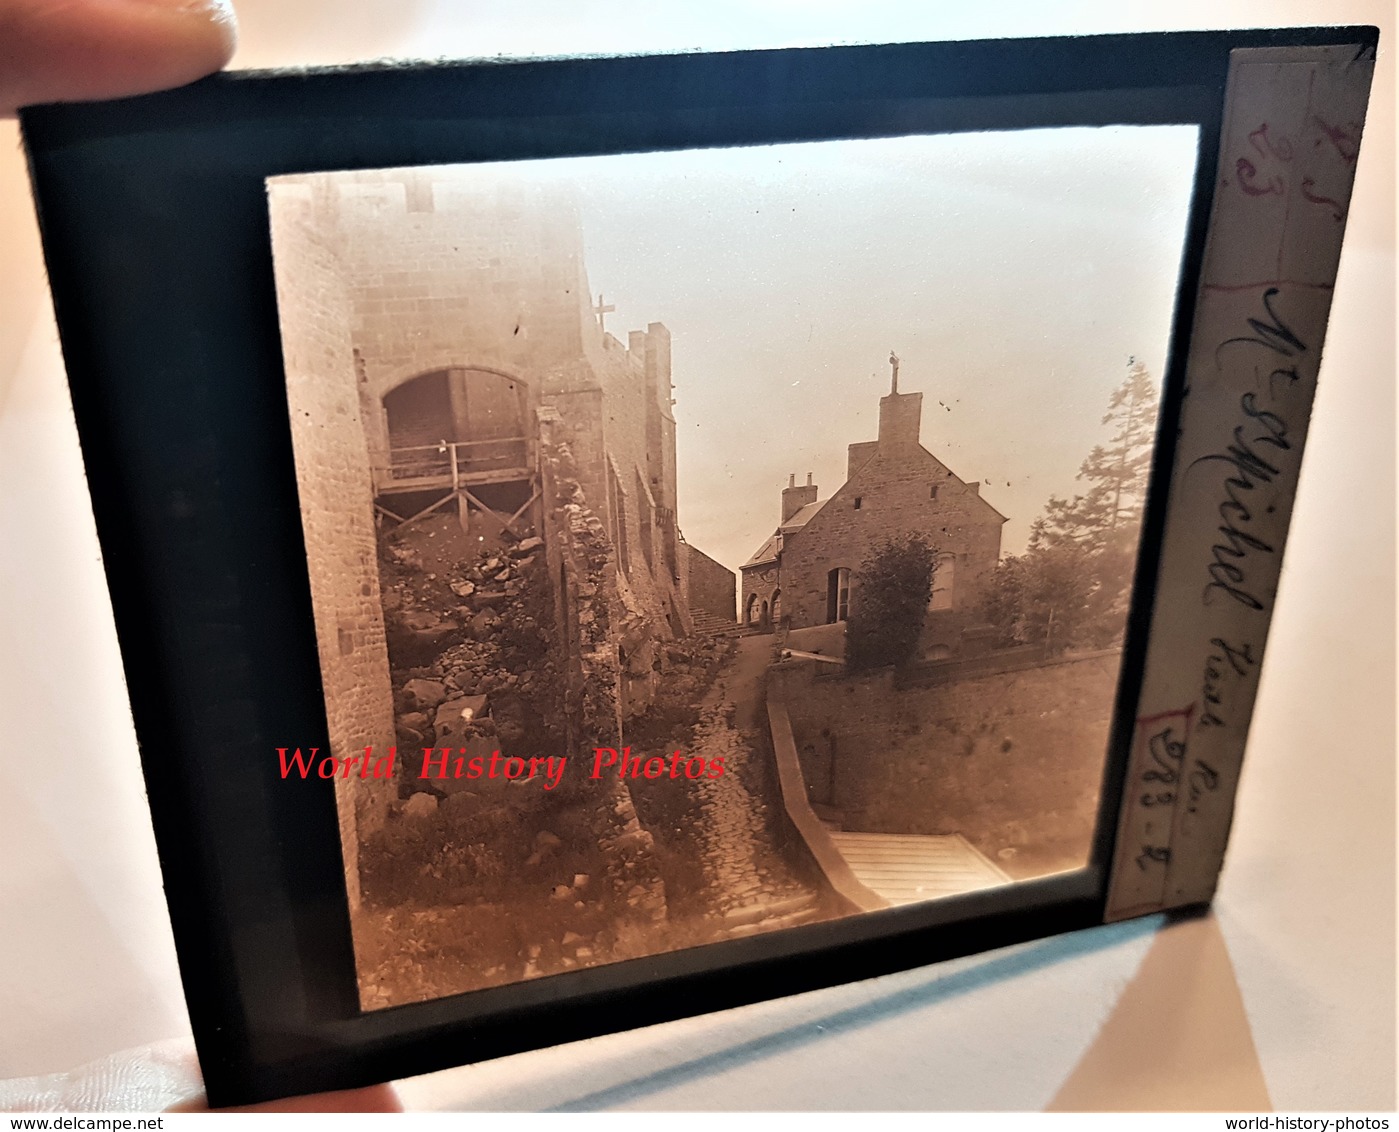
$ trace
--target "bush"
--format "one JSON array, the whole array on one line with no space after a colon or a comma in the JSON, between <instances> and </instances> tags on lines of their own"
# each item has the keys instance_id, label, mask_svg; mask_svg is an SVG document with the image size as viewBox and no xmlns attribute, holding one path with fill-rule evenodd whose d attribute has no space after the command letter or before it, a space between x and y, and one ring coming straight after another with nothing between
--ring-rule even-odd
<instances>
[{"instance_id":1,"label":"bush","mask_svg":"<svg viewBox=\"0 0 1399 1132\"><path fill-rule=\"evenodd\" d=\"M852 607L847 624L846 664L853 671L907 663L913 659L924 624L931 592L937 550L920 535L911 535L886 541L872 550L854 579Z\"/></svg>"}]
</instances>

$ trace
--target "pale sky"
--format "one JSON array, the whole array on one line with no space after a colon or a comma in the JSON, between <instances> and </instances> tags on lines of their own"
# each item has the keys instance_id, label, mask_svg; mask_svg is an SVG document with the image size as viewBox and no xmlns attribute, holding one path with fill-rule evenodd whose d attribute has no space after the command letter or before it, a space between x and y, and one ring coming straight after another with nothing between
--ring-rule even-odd
<instances>
[{"instance_id":1,"label":"pale sky","mask_svg":"<svg viewBox=\"0 0 1399 1132\"><path fill-rule=\"evenodd\" d=\"M852 141L520 163L509 174L571 183L581 196L590 289L618 307L606 323L617 336L660 320L673 332L680 523L688 541L735 569L775 527L787 474L813 472L824 499L844 482L846 445L876 436L878 398L888 391L890 349L901 357L900 389L924 392L922 443L964 480L982 480L984 496L1007 517L1002 551L1019 553L1047 496L1084 489L1075 479L1082 458L1107 435L1100 419L1133 354L1159 379L1163 370L1195 159L1193 126L1062 129Z\"/></svg>"}]
</instances>

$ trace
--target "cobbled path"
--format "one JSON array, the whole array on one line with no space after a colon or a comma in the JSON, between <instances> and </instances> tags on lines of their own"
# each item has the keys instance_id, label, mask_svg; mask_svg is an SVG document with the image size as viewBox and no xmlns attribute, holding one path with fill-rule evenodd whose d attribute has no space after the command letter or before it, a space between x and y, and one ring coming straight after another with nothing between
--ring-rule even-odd
<instances>
[{"instance_id":1,"label":"cobbled path","mask_svg":"<svg viewBox=\"0 0 1399 1132\"><path fill-rule=\"evenodd\" d=\"M704 701L694 740L699 753L709 760L724 757L725 773L719 778L695 780L704 819L700 826L702 864L717 919L716 930L719 937L730 938L782 928L823 918L818 893L791 873L770 835L763 811L763 802L747 789L741 767L762 757L760 725L763 675L770 658L770 638L756 636L739 639L736 653Z\"/></svg>"}]
</instances>

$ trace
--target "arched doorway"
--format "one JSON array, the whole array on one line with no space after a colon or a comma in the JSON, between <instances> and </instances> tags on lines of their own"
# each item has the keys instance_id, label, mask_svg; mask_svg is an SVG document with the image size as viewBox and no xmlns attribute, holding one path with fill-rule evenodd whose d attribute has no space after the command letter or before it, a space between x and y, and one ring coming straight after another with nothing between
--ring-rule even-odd
<instances>
[{"instance_id":1,"label":"arched doorway","mask_svg":"<svg viewBox=\"0 0 1399 1132\"><path fill-rule=\"evenodd\" d=\"M383 402L393 480L450 476L455 471L461 474L495 472L528 466L528 429L529 391L524 381L496 371L470 368L452 368L425 373L400 384L384 395Z\"/></svg>"},{"instance_id":2,"label":"arched doorway","mask_svg":"<svg viewBox=\"0 0 1399 1132\"><path fill-rule=\"evenodd\" d=\"M750 593L745 604L744 620L746 624L753 625L757 624L758 618L758 596L754 593Z\"/></svg>"},{"instance_id":3,"label":"arched doorway","mask_svg":"<svg viewBox=\"0 0 1399 1132\"><path fill-rule=\"evenodd\" d=\"M391 450L402 450L428 446L443 441L456 439L452 416L452 404L448 370L421 375L398 386L385 395L383 400Z\"/></svg>"},{"instance_id":4,"label":"arched doorway","mask_svg":"<svg viewBox=\"0 0 1399 1132\"><path fill-rule=\"evenodd\" d=\"M527 383L509 374L481 368L453 367L418 374L383 393L380 439L373 466L376 513L395 530L427 519L454 505L463 535L473 531L473 514L486 518L487 528L476 540L507 534L521 540L539 528L539 487L534 462L533 398Z\"/></svg>"},{"instance_id":5,"label":"arched doorway","mask_svg":"<svg viewBox=\"0 0 1399 1132\"><path fill-rule=\"evenodd\" d=\"M780 588L774 591L771 599L770 612L771 619L774 625L779 625L781 616L781 593Z\"/></svg>"}]
</instances>

